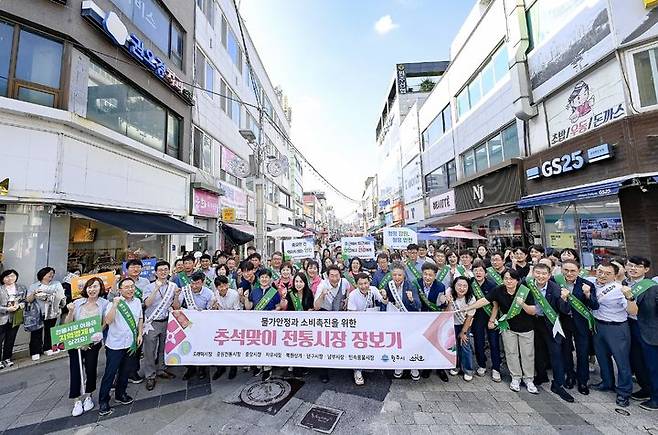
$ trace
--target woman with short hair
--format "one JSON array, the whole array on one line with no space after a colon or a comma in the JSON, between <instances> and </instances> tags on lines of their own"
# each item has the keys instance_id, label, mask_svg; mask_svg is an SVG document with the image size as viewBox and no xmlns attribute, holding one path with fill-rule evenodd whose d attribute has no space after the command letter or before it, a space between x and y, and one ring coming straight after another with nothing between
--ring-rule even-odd
<instances>
[{"instance_id":1,"label":"woman with short hair","mask_svg":"<svg viewBox=\"0 0 658 435\"><path fill-rule=\"evenodd\" d=\"M25 307L25 300L27 293L27 288L23 285L18 283L19 273L12 269L7 269L0 274L0 369L13 366L12 358L14 345L16 336L23 317L23 310Z\"/></svg>"},{"instance_id":2,"label":"woman with short hair","mask_svg":"<svg viewBox=\"0 0 658 435\"><path fill-rule=\"evenodd\" d=\"M36 302L40 309L43 320L43 327L31 332L30 343L29 347L32 358L35 361L39 359L42 352L49 356L59 352L59 348L57 344L51 343L50 329L56 325L57 321L61 314L61 310L66 304L66 298L64 289L61 283L54 279L55 273L55 269L51 267L44 267L37 272L37 281L30 286L27 294L26 301L30 303Z\"/></svg>"}]
</instances>

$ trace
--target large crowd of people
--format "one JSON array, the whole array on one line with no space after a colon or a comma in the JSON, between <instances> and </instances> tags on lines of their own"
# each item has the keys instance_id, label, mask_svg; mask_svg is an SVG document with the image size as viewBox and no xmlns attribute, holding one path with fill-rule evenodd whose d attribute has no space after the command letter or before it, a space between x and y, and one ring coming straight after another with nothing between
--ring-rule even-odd
<instances>
[{"instance_id":1,"label":"large crowd of people","mask_svg":"<svg viewBox=\"0 0 658 435\"><path fill-rule=\"evenodd\" d=\"M130 404L133 400L128 394L128 383L144 383L147 390L153 390L158 382L176 378L163 359L170 310L219 310L451 312L454 317L457 361L456 368L435 371L444 383L459 377L466 383L489 374L494 382L502 382L501 365L504 359L509 375L509 388L517 393L524 386L529 393L538 394L538 385L548 384L551 392L567 402L574 402L573 390L586 397L592 389L611 392L618 406L627 407L633 399L645 410L658 410L658 282L650 278L650 260L636 255L618 261L604 261L589 270L582 268L576 251L568 248L559 252L536 245L528 249L519 247L503 252L490 252L485 245L472 249L452 250L448 245L410 246L401 252L382 248L375 259L344 258L339 249L317 248L315 257L291 262L279 251L266 260L250 246L244 259L236 251L197 255L187 254L173 263L157 261L152 282L142 276L142 261L131 259L114 287L106 288L99 277L87 280L77 300L71 301L51 266L38 270L34 284L24 285L15 269L0 273L0 369L12 366L12 351L20 324L30 333L30 351L33 360L61 351L62 345L50 341L50 329L60 320L68 322L101 315L105 332L79 351L70 349L70 394L73 417L93 409L100 349L105 347L105 367L98 396L99 414L110 415L112 389L115 404ZM183 381L193 377L219 379L228 371L228 379L236 377L239 367L188 367L182 377ZM272 366L244 368L266 380L272 376ZM430 377L433 370L409 370L413 382ZM365 384L364 370L355 369L352 374L357 385ZM316 370L322 382L329 382L329 367ZM308 370L291 367L292 376L307 376ZM598 365L601 381L591 384L590 377ZM394 370L392 377L403 378L403 370ZM84 383L80 373L80 356L85 375Z\"/></svg>"}]
</instances>

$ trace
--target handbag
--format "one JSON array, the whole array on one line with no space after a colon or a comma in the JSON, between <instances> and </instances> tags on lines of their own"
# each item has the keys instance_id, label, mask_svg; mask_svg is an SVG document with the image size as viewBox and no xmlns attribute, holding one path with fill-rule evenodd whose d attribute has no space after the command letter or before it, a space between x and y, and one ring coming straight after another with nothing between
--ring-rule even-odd
<instances>
[{"instance_id":1,"label":"handbag","mask_svg":"<svg viewBox=\"0 0 658 435\"><path fill-rule=\"evenodd\" d=\"M12 324L12 328L14 328L18 326L23 323L24 317L24 312L23 308L20 308L13 313Z\"/></svg>"},{"instance_id":2,"label":"handbag","mask_svg":"<svg viewBox=\"0 0 658 435\"><path fill-rule=\"evenodd\" d=\"M23 320L24 328L27 332L31 332L36 331L43 328L44 324L42 315L42 311L38 303L35 301L31 303L27 303L23 315Z\"/></svg>"}]
</instances>

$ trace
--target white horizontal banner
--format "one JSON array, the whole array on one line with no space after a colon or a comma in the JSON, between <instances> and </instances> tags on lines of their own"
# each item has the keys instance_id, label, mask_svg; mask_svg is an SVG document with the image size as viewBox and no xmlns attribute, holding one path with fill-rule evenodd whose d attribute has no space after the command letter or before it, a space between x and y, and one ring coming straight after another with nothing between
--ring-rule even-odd
<instances>
[{"instance_id":1,"label":"white horizontal banner","mask_svg":"<svg viewBox=\"0 0 658 435\"><path fill-rule=\"evenodd\" d=\"M453 368L456 362L453 313L332 312L326 311L206 311L180 310L170 313L165 350L166 365L211 365L307 367L382 369L420 369Z\"/></svg>"}]
</instances>

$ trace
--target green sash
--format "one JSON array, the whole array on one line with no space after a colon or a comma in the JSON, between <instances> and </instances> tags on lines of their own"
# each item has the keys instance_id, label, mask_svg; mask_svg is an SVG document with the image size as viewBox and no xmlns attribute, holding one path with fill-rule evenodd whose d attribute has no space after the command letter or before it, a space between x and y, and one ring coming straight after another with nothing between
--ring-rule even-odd
<instances>
[{"instance_id":1,"label":"green sash","mask_svg":"<svg viewBox=\"0 0 658 435\"><path fill-rule=\"evenodd\" d=\"M207 276L205 276L204 283L205 286L210 289L214 289L214 282Z\"/></svg>"},{"instance_id":2,"label":"green sash","mask_svg":"<svg viewBox=\"0 0 658 435\"><path fill-rule=\"evenodd\" d=\"M287 293L291 295L291 297L295 311L303 311L303 308L301 298L299 298L294 290L292 290Z\"/></svg>"},{"instance_id":3,"label":"green sash","mask_svg":"<svg viewBox=\"0 0 658 435\"><path fill-rule=\"evenodd\" d=\"M442 283L445 278L450 271L450 267L446 265L439 271L439 272L436 279L440 282Z\"/></svg>"},{"instance_id":4,"label":"green sash","mask_svg":"<svg viewBox=\"0 0 658 435\"><path fill-rule=\"evenodd\" d=\"M466 277L466 270L462 265L458 264L456 267L457 272L459 272L460 276L462 276Z\"/></svg>"},{"instance_id":5,"label":"green sash","mask_svg":"<svg viewBox=\"0 0 658 435\"><path fill-rule=\"evenodd\" d=\"M281 276L280 273L275 270L271 268L269 268L270 271L272 275L272 280L277 281L275 280L279 280Z\"/></svg>"},{"instance_id":6,"label":"green sash","mask_svg":"<svg viewBox=\"0 0 658 435\"><path fill-rule=\"evenodd\" d=\"M513 303L508 312L500 317L497 322L497 327L501 332L509 330L509 325L508 321L517 315L521 312L522 308L517 302L517 298L520 297L524 302L530 292L529 288L522 284L517 291L514 296Z\"/></svg>"},{"instance_id":7,"label":"green sash","mask_svg":"<svg viewBox=\"0 0 658 435\"><path fill-rule=\"evenodd\" d=\"M477 300L484 298L485 296L480 286L475 279L473 279L472 284L472 286L473 292ZM491 304L490 304L483 306L483 309L488 316L491 316L492 310Z\"/></svg>"},{"instance_id":8,"label":"green sash","mask_svg":"<svg viewBox=\"0 0 658 435\"><path fill-rule=\"evenodd\" d=\"M586 269L585 268L581 268L579 272L579 276L583 277L588 277L589 275L589 271Z\"/></svg>"},{"instance_id":9,"label":"green sash","mask_svg":"<svg viewBox=\"0 0 658 435\"><path fill-rule=\"evenodd\" d=\"M129 350L129 354L134 354L137 349L137 341L138 331L137 324L128 304L123 299L118 303L117 309L124 319L128 325L130 329L133 336L133 340Z\"/></svg>"},{"instance_id":10,"label":"green sash","mask_svg":"<svg viewBox=\"0 0 658 435\"><path fill-rule=\"evenodd\" d=\"M142 300L143 294L143 293L142 289L141 289L135 285L135 291L134 296L141 300Z\"/></svg>"},{"instance_id":11,"label":"green sash","mask_svg":"<svg viewBox=\"0 0 658 435\"><path fill-rule=\"evenodd\" d=\"M387 287L389 282L392 280L392 275L390 271L388 272L387 272L380 283L378 287L379 290L381 290Z\"/></svg>"},{"instance_id":12,"label":"green sash","mask_svg":"<svg viewBox=\"0 0 658 435\"><path fill-rule=\"evenodd\" d=\"M487 273L487 276L494 280L494 281L498 286L503 285L504 282L502 277L499 272L494 269L493 267L490 267L486 269Z\"/></svg>"},{"instance_id":13,"label":"green sash","mask_svg":"<svg viewBox=\"0 0 658 435\"><path fill-rule=\"evenodd\" d=\"M535 280L529 277L526 281L532 293L535 300L540 306L542 310L544 315L549 321L553 326L553 336L555 336L559 333L564 337L565 335L562 329L558 316L556 312L547 300L544 295L542 295L536 284Z\"/></svg>"},{"instance_id":14,"label":"green sash","mask_svg":"<svg viewBox=\"0 0 658 435\"><path fill-rule=\"evenodd\" d=\"M594 332L595 324L595 320L593 316L589 310L582 301L577 298L570 292L568 300L572 308L587 320L589 329ZM554 276L555 281L559 284L561 288L567 288L567 282L565 277L561 274Z\"/></svg>"},{"instance_id":15,"label":"green sash","mask_svg":"<svg viewBox=\"0 0 658 435\"><path fill-rule=\"evenodd\" d=\"M254 308L254 310L263 310L269 303L273 298L278 291L275 287L270 287L270 289L266 292L258 303Z\"/></svg>"},{"instance_id":16,"label":"green sash","mask_svg":"<svg viewBox=\"0 0 658 435\"><path fill-rule=\"evenodd\" d=\"M658 285L654 280L648 279L645 278L634 285L632 287L632 293L634 298L636 298L653 286Z\"/></svg>"},{"instance_id":17,"label":"green sash","mask_svg":"<svg viewBox=\"0 0 658 435\"><path fill-rule=\"evenodd\" d=\"M346 271L343 275L343 276L349 283L355 290L357 286L357 285L354 278L351 273L347 272Z\"/></svg>"},{"instance_id":18,"label":"green sash","mask_svg":"<svg viewBox=\"0 0 658 435\"><path fill-rule=\"evenodd\" d=\"M178 275L179 280L183 285L183 287L188 286L192 283L191 282L188 276L183 272L179 272Z\"/></svg>"},{"instance_id":19,"label":"green sash","mask_svg":"<svg viewBox=\"0 0 658 435\"><path fill-rule=\"evenodd\" d=\"M432 311L441 311L440 307L436 304L429 300L423 289L420 286L418 282L422 280L422 276L415 266L410 260L406 264L409 269L414 277L412 283L418 291L419 297L424 305L428 307Z\"/></svg>"}]
</instances>

